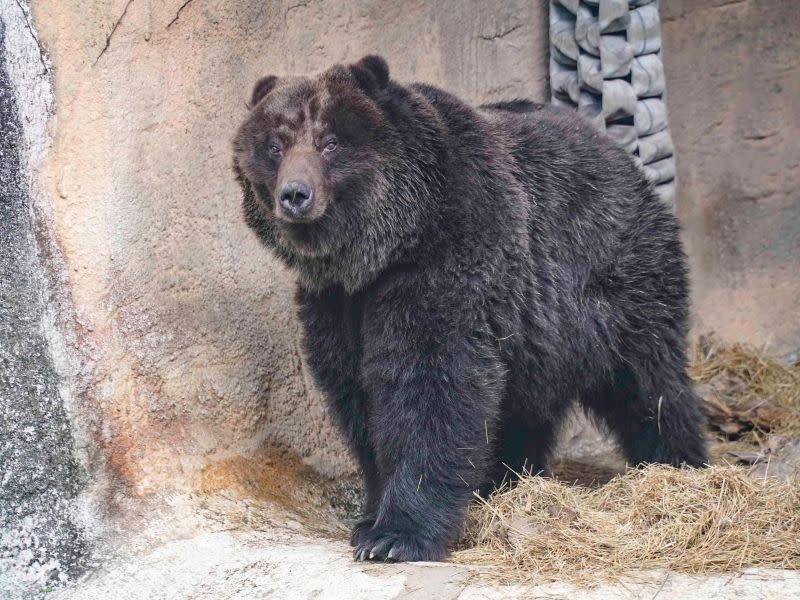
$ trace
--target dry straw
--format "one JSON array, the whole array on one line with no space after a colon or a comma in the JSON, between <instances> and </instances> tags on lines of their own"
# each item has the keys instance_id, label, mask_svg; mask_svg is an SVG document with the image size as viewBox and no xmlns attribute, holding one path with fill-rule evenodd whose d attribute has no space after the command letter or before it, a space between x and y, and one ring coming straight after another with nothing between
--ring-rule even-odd
<instances>
[{"instance_id":1,"label":"dry straw","mask_svg":"<svg viewBox=\"0 0 800 600\"><path fill-rule=\"evenodd\" d=\"M740 381L744 384L736 395L738 401L764 400L777 405L795 409L792 415L773 427L773 433L800 433L800 363L783 361L771 356L767 352L743 343L724 343L712 335L703 337L695 347L692 365L689 370L690 375L699 383L708 383L720 378Z\"/></svg>"},{"instance_id":2,"label":"dry straw","mask_svg":"<svg viewBox=\"0 0 800 600\"><path fill-rule=\"evenodd\" d=\"M565 580L583 584L593 584L665 569L690 573L724 572L755 566L800 569L800 482L753 478L746 469L727 465L695 470L652 465L616 476L603 486L582 487L547 478L525 476L513 488L501 490L471 508L461 548L452 556L456 562L492 566L491 573L509 581ZM711 336L698 343L690 373L700 384L723 378L741 381L735 401L763 399L777 405L800 408L800 365L783 362L745 344L724 344ZM777 424L780 433L800 432L800 418Z\"/></svg>"},{"instance_id":3,"label":"dry straw","mask_svg":"<svg viewBox=\"0 0 800 600\"><path fill-rule=\"evenodd\" d=\"M514 488L496 493L471 509L463 547L453 555L455 562L494 565L493 572L505 579L526 581L556 579L588 584L618 579L636 572L663 569L692 573L728 571L754 566L800 569L800 483L749 478L747 470L727 465L698 470L651 466L618 476L601 488L580 487L541 477L524 477Z\"/></svg>"}]
</instances>

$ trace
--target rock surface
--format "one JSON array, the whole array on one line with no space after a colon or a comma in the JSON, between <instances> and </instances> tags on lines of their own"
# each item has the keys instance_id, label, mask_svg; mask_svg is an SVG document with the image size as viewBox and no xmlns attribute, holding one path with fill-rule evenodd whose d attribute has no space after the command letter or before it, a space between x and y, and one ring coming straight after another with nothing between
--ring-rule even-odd
<instances>
[{"instance_id":1,"label":"rock surface","mask_svg":"<svg viewBox=\"0 0 800 600\"><path fill-rule=\"evenodd\" d=\"M46 530L88 561L82 537L99 549L126 498L146 498L168 491L188 492L208 484L208 472L222 488L237 478L239 462L253 456L280 458L288 466L277 473L265 468L258 475L287 481L307 464L332 477L353 474L353 465L304 372L292 299L293 279L259 244L240 218L239 193L230 169L230 141L255 80L266 73L287 74L310 72L378 50L388 56L395 78L440 83L474 102L519 97L545 98L546 12L521 0L491 6L477 0L399 3L386 0L239 2L109 0L50 2L0 0L1 19L13 36L12 81L4 86L8 114L24 126L24 134L4 136L8 152L20 151L22 163L5 163L8 172L30 188L2 210L15 211L3 225L4 297L9 327L3 330L2 351L12 357L16 383L3 398L4 451L13 462L14 500L66 498L68 506L46 503L58 517ZM14 520L3 521L4 558L25 568L58 559L69 575L68 562L54 546L42 557L25 554L14 503ZM70 509L83 524L60 531ZM32 574L42 585L60 570Z\"/></svg>"},{"instance_id":2,"label":"rock surface","mask_svg":"<svg viewBox=\"0 0 800 600\"><path fill-rule=\"evenodd\" d=\"M20 65L32 49L24 31L25 15L21 10L14 14L3 5L0 18L0 598L17 593L30 583L65 580L79 572L85 563L86 546L76 512L75 500L86 478L75 455L72 427L65 405L64 373L59 371L59 335L56 329L49 277L37 238L46 233L36 224L32 171L36 166L41 138L31 123L23 121L28 111L36 108L35 83L19 80ZM34 43L36 68L43 69Z\"/></svg>"}]
</instances>

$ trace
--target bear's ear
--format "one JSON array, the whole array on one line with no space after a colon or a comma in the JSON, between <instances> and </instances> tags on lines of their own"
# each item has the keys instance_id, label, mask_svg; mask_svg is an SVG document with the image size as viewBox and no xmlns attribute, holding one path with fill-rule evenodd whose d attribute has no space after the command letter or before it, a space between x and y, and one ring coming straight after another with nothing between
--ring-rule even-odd
<instances>
[{"instance_id":1,"label":"bear's ear","mask_svg":"<svg viewBox=\"0 0 800 600\"><path fill-rule=\"evenodd\" d=\"M389 70L388 65L382 57L375 55L369 55L364 57L355 64L351 66L351 72L361 87L366 91L375 91L385 89L389 82Z\"/></svg>"},{"instance_id":2,"label":"bear's ear","mask_svg":"<svg viewBox=\"0 0 800 600\"><path fill-rule=\"evenodd\" d=\"M269 93L275 86L278 80L277 76L271 75L260 78L255 85L250 99L249 108L255 107L261 99Z\"/></svg>"}]
</instances>

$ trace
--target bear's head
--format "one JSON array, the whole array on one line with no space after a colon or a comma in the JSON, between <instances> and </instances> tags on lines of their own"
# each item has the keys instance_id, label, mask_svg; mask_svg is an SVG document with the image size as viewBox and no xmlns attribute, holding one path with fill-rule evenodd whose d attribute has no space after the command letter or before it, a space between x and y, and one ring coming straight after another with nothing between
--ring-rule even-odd
<instances>
[{"instance_id":1,"label":"bear's head","mask_svg":"<svg viewBox=\"0 0 800 600\"><path fill-rule=\"evenodd\" d=\"M430 186L435 179L433 171L437 162L436 136L430 133L437 127L435 113L411 91L390 81L387 63L380 57L370 55L351 65L335 65L317 77L263 77L252 90L249 113L234 139L234 169L244 192L244 210L247 221L266 244L291 266L299 270L307 285L316 287L337 282L351 289L357 288L418 235Z\"/></svg>"}]
</instances>

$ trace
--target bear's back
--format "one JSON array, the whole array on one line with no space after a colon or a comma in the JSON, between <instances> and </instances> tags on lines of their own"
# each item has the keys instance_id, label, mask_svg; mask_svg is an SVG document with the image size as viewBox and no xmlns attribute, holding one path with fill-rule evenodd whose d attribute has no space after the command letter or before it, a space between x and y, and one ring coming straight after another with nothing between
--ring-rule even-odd
<instances>
[{"instance_id":1,"label":"bear's back","mask_svg":"<svg viewBox=\"0 0 800 600\"><path fill-rule=\"evenodd\" d=\"M553 251L584 264L607 264L621 252L649 242L647 238L658 232L673 238L677 234L674 216L660 200L633 158L605 134L597 130L573 110L523 101L480 106L480 112L497 132L515 163L514 172L525 188L531 204L530 225L534 239L560 241L553 244Z\"/></svg>"},{"instance_id":2,"label":"bear's back","mask_svg":"<svg viewBox=\"0 0 800 600\"><path fill-rule=\"evenodd\" d=\"M528 257L533 272L544 274L564 293L578 296L611 273L634 271L642 257L661 257L670 263L679 259L677 222L673 214L659 199L632 157L602 132L598 131L574 111L524 100L507 101L473 108L452 94L431 86L416 84L410 88L427 99L445 126L449 155L454 164L446 171L454 179L447 184L456 189L466 178L476 190L475 156L491 156L494 164L482 163L481 176L497 179L484 199L472 200L480 209L482 227L494 218L506 227L519 216L527 221ZM503 205L520 195L502 192L509 187L508 177L513 177L522 189L525 205L524 217Z\"/></svg>"}]
</instances>

